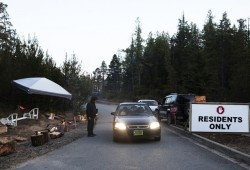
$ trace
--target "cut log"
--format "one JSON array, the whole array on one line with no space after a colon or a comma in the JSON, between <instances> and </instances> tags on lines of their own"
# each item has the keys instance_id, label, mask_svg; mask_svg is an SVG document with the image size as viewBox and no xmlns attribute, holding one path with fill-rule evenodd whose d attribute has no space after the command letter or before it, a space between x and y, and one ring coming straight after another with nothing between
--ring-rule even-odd
<instances>
[{"instance_id":1,"label":"cut log","mask_svg":"<svg viewBox=\"0 0 250 170\"><path fill-rule=\"evenodd\" d=\"M58 128L57 127L53 127L48 131L53 132L54 132L58 130Z\"/></svg>"},{"instance_id":2,"label":"cut log","mask_svg":"<svg viewBox=\"0 0 250 170\"><path fill-rule=\"evenodd\" d=\"M86 116L84 115L77 115L76 117L76 121L82 121L86 120Z\"/></svg>"},{"instance_id":3,"label":"cut log","mask_svg":"<svg viewBox=\"0 0 250 170\"><path fill-rule=\"evenodd\" d=\"M4 144L13 142L13 138L11 137L0 137L0 145L3 145Z\"/></svg>"},{"instance_id":4,"label":"cut log","mask_svg":"<svg viewBox=\"0 0 250 170\"><path fill-rule=\"evenodd\" d=\"M68 122L64 120L60 123L62 124L58 124L58 131L63 133L64 132L68 132L69 130L68 126Z\"/></svg>"},{"instance_id":5,"label":"cut log","mask_svg":"<svg viewBox=\"0 0 250 170\"><path fill-rule=\"evenodd\" d=\"M50 132L49 134L51 139L59 138L60 137L64 135L64 133L60 132Z\"/></svg>"},{"instance_id":6,"label":"cut log","mask_svg":"<svg viewBox=\"0 0 250 170\"><path fill-rule=\"evenodd\" d=\"M31 138L32 146L40 146L44 144L44 135L42 134L38 134L36 135L32 135Z\"/></svg>"},{"instance_id":7,"label":"cut log","mask_svg":"<svg viewBox=\"0 0 250 170\"><path fill-rule=\"evenodd\" d=\"M27 138L26 137L22 137L17 135L14 135L13 138L16 142L23 142L27 141Z\"/></svg>"},{"instance_id":8,"label":"cut log","mask_svg":"<svg viewBox=\"0 0 250 170\"><path fill-rule=\"evenodd\" d=\"M56 113L50 113L50 115L48 119L53 120L54 120L55 114Z\"/></svg>"},{"instance_id":9,"label":"cut log","mask_svg":"<svg viewBox=\"0 0 250 170\"><path fill-rule=\"evenodd\" d=\"M7 131L7 126L3 125L0 124L0 134L6 133Z\"/></svg>"},{"instance_id":10,"label":"cut log","mask_svg":"<svg viewBox=\"0 0 250 170\"><path fill-rule=\"evenodd\" d=\"M49 134L48 130L43 130L45 131L40 131L41 135L42 134L44 139L44 143L50 142L49 141Z\"/></svg>"},{"instance_id":11,"label":"cut log","mask_svg":"<svg viewBox=\"0 0 250 170\"><path fill-rule=\"evenodd\" d=\"M14 141L11 141L13 142L2 144L4 145L0 145L0 156L5 156L10 154L16 151L16 146Z\"/></svg>"}]
</instances>

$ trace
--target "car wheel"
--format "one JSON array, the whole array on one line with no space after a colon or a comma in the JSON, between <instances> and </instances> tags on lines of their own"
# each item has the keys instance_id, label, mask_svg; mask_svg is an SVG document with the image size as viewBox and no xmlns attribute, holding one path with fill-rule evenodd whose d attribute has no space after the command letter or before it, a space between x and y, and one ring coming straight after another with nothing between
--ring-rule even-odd
<instances>
[{"instance_id":1,"label":"car wheel","mask_svg":"<svg viewBox=\"0 0 250 170\"><path fill-rule=\"evenodd\" d=\"M154 140L156 141L160 141L161 140L161 136L157 137L155 137Z\"/></svg>"},{"instance_id":2,"label":"car wheel","mask_svg":"<svg viewBox=\"0 0 250 170\"><path fill-rule=\"evenodd\" d=\"M170 113L167 113L167 123L169 126L172 122L171 118L172 120L172 118Z\"/></svg>"}]
</instances>

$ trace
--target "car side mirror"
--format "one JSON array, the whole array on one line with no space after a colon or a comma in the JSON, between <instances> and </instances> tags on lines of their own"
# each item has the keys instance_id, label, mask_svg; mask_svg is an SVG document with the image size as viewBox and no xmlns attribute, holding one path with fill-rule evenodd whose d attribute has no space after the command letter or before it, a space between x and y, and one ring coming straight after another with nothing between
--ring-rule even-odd
<instances>
[{"instance_id":1,"label":"car side mirror","mask_svg":"<svg viewBox=\"0 0 250 170\"><path fill-rule=\"evenodd\" d=\"M111 115L115 115L115 112L111 112Z\"/></svg>"}]
</instances>

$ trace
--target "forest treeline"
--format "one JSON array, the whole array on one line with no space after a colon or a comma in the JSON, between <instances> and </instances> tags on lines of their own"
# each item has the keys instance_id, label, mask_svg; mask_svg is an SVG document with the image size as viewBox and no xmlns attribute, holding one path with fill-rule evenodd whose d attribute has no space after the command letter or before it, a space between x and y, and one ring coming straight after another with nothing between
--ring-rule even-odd
<instances>
[{"instance_id":1,"label":"forest treeline","mask_svg":"<svg viewBox=\"0 0 250 170\"><path fill-rule=\"evenodd\" d=\"M185 16L179 19L177 31L171 38L168 33L163 32L154 34L150 32L146 40L141 37L142 30L139 18L137 18L135 31L132 35L131 43L129 47L123 50L121 54L114 54L109 66L103 61L100 67L94 71L96 85L95 89L112 98L119 97L137 100L140 98L154 98L158 100L170 93L193 93L199 95L206 95L207 101L214 102L250 102L250 53L249 30L249 20L243 19L237 19L237 25L232 25L227 16L226 12L222 14L222 20L215 24L211 9L208 13L202 30L200 30L195 23L189 23L185 20Z\"/></svg>"},{"instance_id":2,"label":"forest treeline","mask_svg":"<svg viewBox=\"0 0 250 170\"><path fill-rule=\"evenodd\" d=\"M250 61L249 20L239 19L236 26L231 24L226 12L222 14L222 19L217 23L214 22L214 18L211 11L208 12L207 19L201 31L194 23L186 21L184 15L179 20L176 34L171 36L165 32L149 33L147 38L143 40L142 33L142 28L138 17L136 21L135 31L132 35L130 46L123 50L118 54L113 54L111 61L108 66L103 60L100 67L93 72L93 76L82 74L81 64L73 54L69 57L65 55L64 63L58 67L51 56L40 47L37 37L29 37L27 41L20 39L12 25L7 10L7 5L0 2L0 104L1 110L8 109L15 109L17 105L24 105L31 108L38 107L48 111L73 109L74 113L78 112L81 105L93 91L98 95L110 98L119 98L131 100L136 100L139 98L150 98L159 99L168 94L173 92L184 93L194 93L198 95L206 95L207 101L250 102ZM28 77L45 77L59 84L72 94L73 97L71 101L64 99L54 97L38 95L29 95L19 89L14 88L11 84L12 79L13 80Z\"/></svg>"},{"instance_id":3,"label":"forest treeline","mask_svg":"<svg viewBox=\"0 0 250 170\"><path fill-rule=\"evenodd\" d=\"M0 78L0 116L7 114L8 116L10 110L16 110L18 105L24 106L25 108L30 109L37 107L45 111L65 111L72 110L76 113L79 112L81 104L86 102L88 95L92 92L93 83L89 75L82 74L81 64L73 53L69 58L67 55L63 56L65 59L62 66L58 67L51 56L40 47L37 37L28 37L28 40L21 40L18 36L15 29L13 28L7 9L7 5L0 2ZM12 86L10 81L29 77L45 77L60 85L72 94L72 100L69 100L61 98L39 95L30 95L23 91Z\"/></svg>"}]
</instances>

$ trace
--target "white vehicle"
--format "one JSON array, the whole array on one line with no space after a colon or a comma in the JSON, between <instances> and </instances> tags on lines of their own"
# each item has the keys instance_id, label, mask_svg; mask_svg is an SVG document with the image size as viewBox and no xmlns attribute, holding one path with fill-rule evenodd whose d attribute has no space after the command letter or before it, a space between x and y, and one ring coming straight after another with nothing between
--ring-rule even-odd
<instances>
[{"instance_id":1,"label":"white vehicle","mask_svg":"<svg viewBox=\"0 0 250 170\"><path fill-rule=\"evenodd\" d=\"M138 102L144 103L148 105L154 113L158 112L159 108L158 107L158 102L156 100L148 99L140 99L142 100L138 100Z\"/></svg>"}]
</instances>

